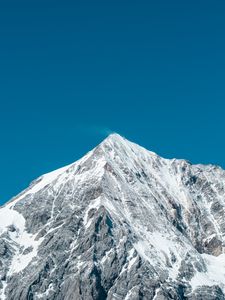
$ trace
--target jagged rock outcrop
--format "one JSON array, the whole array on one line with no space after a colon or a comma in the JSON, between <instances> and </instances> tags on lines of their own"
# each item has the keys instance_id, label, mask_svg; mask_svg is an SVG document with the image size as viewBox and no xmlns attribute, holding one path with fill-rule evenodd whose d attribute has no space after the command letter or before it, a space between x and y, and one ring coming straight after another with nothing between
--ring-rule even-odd
<instances>
[{"instance_id":1,"label":"jagged rock outcrop","mask_svg":"<svg viewBox=\"0 0 225 300\"><path fill-rule=\"evenodd\" d=\"M225 299L225 171L219 167L211 165L193 165L185 160L165 159L129 141L114 133L80 160L66 167L42 176L33 182L27 189L0 208L0 298L10 300L40 299L47 300L94 300L183 299L202 299L206 300Z\"/></svg>"}]
</instances>

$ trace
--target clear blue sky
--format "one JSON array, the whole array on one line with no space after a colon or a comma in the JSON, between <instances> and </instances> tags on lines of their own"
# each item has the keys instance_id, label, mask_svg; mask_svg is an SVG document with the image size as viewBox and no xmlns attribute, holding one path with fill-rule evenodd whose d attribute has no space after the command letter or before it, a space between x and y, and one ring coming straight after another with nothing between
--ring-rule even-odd
<instances>
[{"instance_id":1,"label":"clear blue sky","mask_svg":"<svg viewBox=\"0 0 225 300\"><path fill-rule=\"evenodd\" d=\"M16 0L1 0L0 5L0 163L0 204L7 200L27 186L30 181L42 174L75 161L100 142L109 130L115 131L165 157L185 158L195 163L213 163L225 166L225 0L197 0L119 1L98 1Z\"/></svg>"}]
</instances>

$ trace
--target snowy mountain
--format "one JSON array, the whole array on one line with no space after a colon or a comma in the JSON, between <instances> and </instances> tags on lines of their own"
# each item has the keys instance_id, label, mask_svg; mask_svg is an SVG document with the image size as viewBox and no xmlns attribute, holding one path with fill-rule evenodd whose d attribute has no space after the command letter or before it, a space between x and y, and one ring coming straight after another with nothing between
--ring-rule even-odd
<instances>
[{"instance_id":1,"label":"snowy mountain","mask_svg":"<svg viewBox=\"0 0 225 300\"><path fill-rule=\"evenodd\" d=\"M125 300L152 299L156 300L171 299L225 299L225 171L219 167L211 165L193 165L185 160L165 159L117 135L113 134L77 162L38 178L24 191L0 208L0 299L14 300L37 299L54 300L87 300L92 299Z\"/></svg>"}]
</instances>

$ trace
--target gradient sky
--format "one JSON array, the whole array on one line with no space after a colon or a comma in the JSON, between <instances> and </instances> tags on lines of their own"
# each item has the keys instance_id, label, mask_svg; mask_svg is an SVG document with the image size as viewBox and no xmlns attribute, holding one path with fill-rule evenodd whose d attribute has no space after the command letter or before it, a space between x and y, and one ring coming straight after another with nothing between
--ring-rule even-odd
<instances>
[{"instance_id":1,"label":"gradient sky","mask_svg":"<svg viewBox=\"0 0 225 300\"><path fill-rule=\"evenodd\" d=\"M225 6L224 0L195 0L119 1L35 0L23 1L1 0L0 5L0 159L0 204L7 200L27 186L29 182L42 174L75 161L95 146L111 131L115 131L157 153L168 158L185 158L195 163L214 163L225 167Z\"/></svg>"}]
</instances>

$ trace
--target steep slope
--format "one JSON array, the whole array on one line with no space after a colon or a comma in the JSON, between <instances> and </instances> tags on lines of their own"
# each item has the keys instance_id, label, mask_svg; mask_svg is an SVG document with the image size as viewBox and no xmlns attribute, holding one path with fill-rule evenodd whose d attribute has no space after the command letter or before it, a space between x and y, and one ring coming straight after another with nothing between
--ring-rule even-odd
<instances>
[{"instance_id":1,"label":"steep slope","mask_svg":"<svg viewBox=\"0 0 225 300\"><path fill-rule=\"evenodd\" d=\"M96 299L133 299L225 299L225 256L224 252L225 230L225 171L216 166L192 165L184 160L172 160L164 159L127 140L114 133L80 160L68 166L45 175L33 182L29 188L13 199L0 209L0 291L1 299L13 300L38 299L83 300Z\"/></svg>"}]
</instances>

